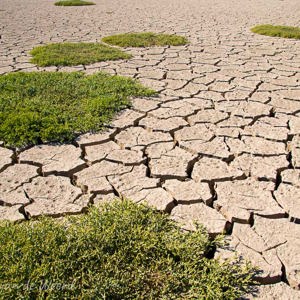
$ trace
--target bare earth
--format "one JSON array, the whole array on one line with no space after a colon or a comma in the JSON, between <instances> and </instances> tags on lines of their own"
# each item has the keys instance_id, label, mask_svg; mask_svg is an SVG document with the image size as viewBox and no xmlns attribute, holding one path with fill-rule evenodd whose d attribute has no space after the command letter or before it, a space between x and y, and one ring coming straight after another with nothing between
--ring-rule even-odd
<instances>
[{"instance_id":1,"label":"bare earth","mask_svg":"<svg viewBox=\"0 0 300 300\"><path fill-rule=\"evenodd\" d=\"M97 42L104 36L129 31L149 31L175 33L187 36L191 43L187 46L144 49L126 49L135 57L127 61L101 63L85 66L59 68L60 71L81 70L89 74L102 70L110 73L138 78L143 84L161 92L159 97L148 99L134 99L132 109L123 111L104 133L83 135L72 145L46 145L34 147L21 152L0 147L0 218L18 221L45 214L55 216L83 212L88 206L117 197L127 197L137 202L146 201L160 210L165 210L185 228L193 229L193 219L204 224L212 236L226 230L231 249L219 249L215 255L224 258L232 255L232 249L260 268L259 281L265 285L258 290L258 299L300 299L300 215L300 41L254 35L248 29L255 25L265 23L300 26L300 2L296 0L138 0L96 0L97 5L89 7L56 7L49 0L0 0L0 74L16 71L58 70L56 67L38 68L29 63L28 51L37 45L52 42L75 41Z\"/></svg>"}]
</instances>

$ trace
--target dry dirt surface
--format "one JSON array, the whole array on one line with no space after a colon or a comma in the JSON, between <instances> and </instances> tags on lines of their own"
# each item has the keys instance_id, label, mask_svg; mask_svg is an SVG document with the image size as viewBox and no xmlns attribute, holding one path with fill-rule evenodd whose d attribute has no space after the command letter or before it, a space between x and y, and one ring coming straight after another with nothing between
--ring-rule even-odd
<instances>
[{"instance_id":1,"label":"dry dirt surface","mask_svg":"<svg viewBox=\"0 0 300 300\"><path fill-rule=\"evenodd\" d=\"M55 216L83 212L88 206L119 197L128 197L137 202L146 201L157 209L166 211L186 229L193 229L193 219L204 224L212 236L226 230L230 246L225 249L217 249L216 256L223 258L232 256L233 250L259 267L258 280L264 284L251 299L300 299L300 216L300 41L255 35L248 30L256 24L267 23L300 26L300 2L296 0L156 0L147 1L96 0L96 7L56 7L51 0L0 0L0 74L16 71L67 71L80 70L90 74L100 70L139 79L143 84L158 91L160 96L146 99L133 99L133 106L119 115L104 133L82 135L71 145L41 145L23 151L11 150L0 146L0 218L18 221L45 214ZM97 63L87 66L38 68L30 63L29 51L35 46L52 42L77 41L96 42L105 36L129 31L149 31L181 34L189 38L190 44L185 46L136 49L126 48L134 57L127 61Z\"/></svg>"}]
</instances>

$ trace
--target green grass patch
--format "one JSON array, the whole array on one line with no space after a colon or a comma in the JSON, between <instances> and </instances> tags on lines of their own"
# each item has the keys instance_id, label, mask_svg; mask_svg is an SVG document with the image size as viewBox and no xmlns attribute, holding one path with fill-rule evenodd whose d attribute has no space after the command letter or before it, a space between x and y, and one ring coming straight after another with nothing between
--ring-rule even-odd
<instances>
[{"instance_id":1,"label":"green grass patch","mask_svg":"<svg viewBox=\"0 0 300 300\"><path fill-rule=\"evenodd\" d=\"M268 24L264 24L266 25L258 25L252 28L251 29L252 32L264 35L276 37L291 38L296 39L300 39L300 28L298 27L284 26L276 26Z\"/></svg>"},{"instance_id":2,"label":"green grass patch","mask_svg":"<svg viewBox=\"0 0 300 300\"><path fill-rule=\"evenodd\" d=\"M64 1L59 1L55 2L55 5L58 6L80 6L91 5L95 5L95 3L86 1L78 0L62 0Z\"/></svg>"},{"instance_id":3,"label":"green grass patch","mask_svg":"<svg viewBox=\"0 0 300 300\"><path fill-rule=\"evenodd\" d=\"M150 32L146 32L144 33L129 33L121 34L105 37L101 40L105 43L122 47L139 47L162 46L171 45L176 46L188 44L188 40L184 37L175 35L163 34L158 34Z\"/></svg>"},{"instance_id":4,"label":"green grass patch","mask_svg":"<svg viewBox=\"0 0 300 300\"><path fill-rule=\"evenodd\" d=\"M151 96L156 92L144 87L136 81L128 78L100 73L93 75L86 76L82 73L76 72L69 73L57 72L33 72L23 73L19 72L0 76L0 140L4 141L7 146L15 146L19 147L48 142L68 142L81 133L100 130L104 125L110 121L114 114L130 104L129 97L134 96Z\"/></svg>"},{"instance_id":5,"label":"green grass patch","mask_svg":"<svg viewBox=\"0 0 300 300\"><path fill-rule=\"evenodd\" d=\"M30 51L30 53L33 57L31 60L31 62L40 66L73 66L82 64L85 65L103 61L124 59L128 59L132 57L131 55L120 50L103 44L97 43L56 43L43 46L39 46Z\"/></svg>"},{"instance_id":6,"label":"green grass patch","mask_svg":"<svg viewBox=\"0 0 300 300\"><path fill-rule=\"evenodd\" d=\"M251 269L247 266L222 262L206 258L206 254L217 242L210 241L206 232L201 227L195 232L184 233L165 215L156 212L149 208L126 201L115 201L98 209L93 207L87 215L69 217L60 221L49 218L17 224L6 223L0 227L0 273L1 299L143 299L236 299L241 295L251 281Z\"/></svg>"}]
</instances>

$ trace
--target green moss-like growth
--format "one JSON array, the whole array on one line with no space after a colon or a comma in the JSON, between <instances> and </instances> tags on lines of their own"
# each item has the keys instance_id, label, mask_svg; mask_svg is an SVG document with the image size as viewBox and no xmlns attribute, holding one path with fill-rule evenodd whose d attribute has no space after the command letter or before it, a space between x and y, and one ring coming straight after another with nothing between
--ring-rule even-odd
<instances>
[{"instance_id":1,"label":"green moss-like growth","mask_svg":"<svg viewBox=\"0 0 300 300\"><path fill-rule=\"evenodd\" d=\"M97 62L112 60L127 59L131 58L132 56L120 50L103 44L95 43L56 43L43 46L39 46L33 49L30 53L33 57L31 60L31 62L40 66L71 66L83 64L84 65L91 64Z\"/></svg>"},{"instance_id":2,"label":"green moss-like growth","mask_svg":"<svg viewBox=\"0 0 300 300\"><path fill-rule=\"evenodd\" d=\"M106 123L110 121L113 115L130 104L129 96L150 96L156 93L152 90L145 88L140 84L132 79L118 76L113 76L103 73L86 76L82 73L75 72L71 73L55 72L31 72L29 73L12 73L0 76L0 140L4 141L6 145L19 147L46 142L61 142L70 141L80 133L100 130Z\"/></svg>"},{"instance_id":3,"label":"green moss-like growth","mask_svg":"<svg viewBox=\"0 0 300 300\"><path fill-rule=\"evenodd\" d=\"M195 232L185 233L164 215L155 212L149 208L126 201L116 201L99 209L91 209L87 215L82 215L58 221L48 218L33 222L26 222L19 224L8 224L0 227L0 273L1 299L157 299L237 299L250 282L250 268L206 258L206 254L214 245L202 228Z\"/></svg>"},{"instance_id":4,"label":"green moss-like growth","mask_svg":"<svg viewBox=\"0 0 300 300\"><path fill-rule=\"evenodd\" d=\"M276 37L291 38L296 39L300 39L300 28L298 27L284 26L276 26L268 24L264 25L258 25L252 28L251 31L258 34Z\"/></svg>"},{"instance_id":5,"label":"green moss-like growth","mask_svg":"<svg viewBox=\"0 0 300 300\"><path fill-rule=\"evenodd\" d=\"M56 2L55 1L55 5L58 6L82 6L91 5L95 5L95 3L86 1L78 0L64 0Z\"/></svg>"},{"instance_id":6,"label":"green moss-like growth","mask_svg":"<svg viewBox=\"0 0 300 300\"><path fill-rule=\"evenodd\" d=\"M163 34L158 34L150 32L146 32L144 33L129 33L121 34L105 37L101 40L105 43L122 47L139 47L162 46L171 45L175 46L184 45L188 43L187 39L184 37L175 35Z\"/></svg>"}]
</instances>

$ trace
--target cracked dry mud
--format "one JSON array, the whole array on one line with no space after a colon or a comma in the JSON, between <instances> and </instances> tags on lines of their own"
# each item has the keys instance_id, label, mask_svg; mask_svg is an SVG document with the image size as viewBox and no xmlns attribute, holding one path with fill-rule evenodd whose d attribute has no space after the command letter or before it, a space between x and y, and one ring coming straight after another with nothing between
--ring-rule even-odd
<instances>
[{"instance_id":1,"label":"cracked dry mud","mask_svg":"<svg viewBox=\"0 0 300 300\"><path fill-rule=\"evenodd\" d=\"M186 229L194 229L194 221L204 224L212 235L226 231L229 247L217 250L216 256L223 258L230 257L235 253L249 260L260 269L257 279L265 285L259 287L255 297L261 299L300 299L300 221L300 41L281 39L251 34L249 28L260 23L300 25L300 2L293 0L247 0L241 1L207 0L97 1L97 6L65 8L54 6L52 1L42 0L14 1L2 0L0 12L0 74L16 71L81 71L90 74L100 71L137 78L145 85L159 91L159 97L133 99L131 108L118 115L105 132L81 135L72 145L42 145L21 151L4 148L0 141L0 218L18 221L45 214L55 216L82 212L90 205L108 201L117 196L130 198L137 202L146 201L158 209L166 211ZM30 63L29 50L40 44L68 41L99 42L103 36L129 31L155 31L181 34L189 39L190 45L176 47L126 48L134 57L127 61L102 62L84 66L38 68Z\"/></svg>"}]
</instances>

